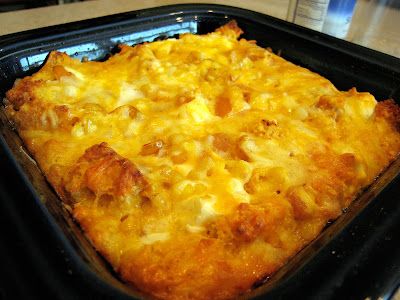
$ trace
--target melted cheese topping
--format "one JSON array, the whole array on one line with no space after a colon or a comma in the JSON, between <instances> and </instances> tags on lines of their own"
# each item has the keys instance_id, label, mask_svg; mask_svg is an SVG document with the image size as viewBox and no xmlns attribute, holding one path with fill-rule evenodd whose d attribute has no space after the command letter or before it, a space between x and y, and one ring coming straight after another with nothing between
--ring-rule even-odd
<instances>
[{"instance_id":1,"label":"melted cheese topping","mask_svg":"<svg viewBox=\"0 0 400 300\"><path fill-rule=\"evenodd\" d=\"M399 108L391 101L378 103L370 93L359 93L355 89L345 92L338 91L328 80L308 70L292 64L249 41L238 38L242 31L232 22L207 35L184 34L178 39L170 39L131 47L123 45L120 52L104 62L79 62L62 53L52 52L41 70L32 76L19 80L7 95L7 114L16 122L21 136L60 197L73 206L73 214L95 246L110 262L123 279L156 298L187 299L224 299L233 297L251 288L253 283L273 273L304 246L317 236L327 222L339 216L341 212L398 154L400 149Z\"/></svg>"}]
</instances>

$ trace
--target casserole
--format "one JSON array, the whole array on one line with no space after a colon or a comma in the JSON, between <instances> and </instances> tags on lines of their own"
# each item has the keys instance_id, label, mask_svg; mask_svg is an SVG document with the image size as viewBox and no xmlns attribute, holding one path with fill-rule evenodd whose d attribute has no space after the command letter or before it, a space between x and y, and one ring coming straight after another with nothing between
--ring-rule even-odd
<instances>
[{"instance_id":1,"label":"casserole","mask_svg":"<svg viewBox=\"0 0 400 300\"><path fill-rule=\"evenodd\" d=\"M395 87L397 83L393 79L396 77L394 76L393 75L392 81L385 81L387 85L391 83L392 83ZM383 94L384 96L383 88L386 86L382 86L382 85L380 86L381 90L375 89L378 96L380 91L382 96ZM26 62L27 60L29 65L29 59L25 60L26 61L20 60L24 63L21 63L22 68L26 67ZM251 29L254 29L253 31L249 30L250 35L255 33L257 31L254 27ZM246 24L246 21L244 20L240 20L241 24ZM390 78L390 76L394 74L393 72L391 75L389 71L389 74L386 74L386 76ZM396 90L391 90L391 91L394 95L396 92ZM37 55L35 58L34 56L31 60L37 59L38 57ZM223 17L220 21L222 24L222 22L224 18ZM333 226L328 229L334 230L331 228L335 228ZM386 94L385 97L390 96L392 96ZM362 82L362 78L358 80ZM335 225L338 224L341 224L339 223L335 223ZM361 201L357 203L363 203ZM285 55L285 50L283 52ZM349 216L350 216L350 214L346 215ZM368 203L368 200L364 200L367 201ZM352 74L353 76L355 75L353 74ZM384 177L385 176L381 177L384 178ZM366 197L368 198L367 195ZM330 231L325 231L328 232ZM259 38L258 40L260 40ZM340 225L336 225L338 226ZM290 51L289 52L290 54ZM314 57L315 59L315 56ZM25 66L24 64L25 63ZM312 67L312 64L311 65ZM378 71L379 73L379 70Z\"/></svg>"}]
</instances>

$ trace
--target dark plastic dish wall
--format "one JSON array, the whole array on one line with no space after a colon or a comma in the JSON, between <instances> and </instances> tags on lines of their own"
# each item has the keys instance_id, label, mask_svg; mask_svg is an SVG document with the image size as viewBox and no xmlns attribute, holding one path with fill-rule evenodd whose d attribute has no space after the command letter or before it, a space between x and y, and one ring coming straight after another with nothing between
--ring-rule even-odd
<instances>
[{"instance_id":1,"label":"dark plastic dish wall","mask_svg":"<svg viewBox=\"0 0 400 300\"><path fill-rule=\"evenodd\" d=\"M317 72L329 79L340 89L348 89L354 86L361 91L370 91L380 100L389 98L400 99L400 60L390 56L321 34L271 17L241 9L217 5L201 5L189 4L150 9L41 29L0 37L0 98L11 87L15 79L36 72L50 50L61 50L76 58L87 57L91 60L101 60L114 51L118 43L136 44L185 32L202 33L209 32L231 19L236 19L243 30L245 39L255 39L262 47L270 47L288 60ZM349 210L267 282L246 296L273 299L309 298L322 299L364 299L368 297L389 297L400 281L400 211L399 174L400 164L399 159L380 177L374 185L352 204ZM8 222L16 228L15 233L28 247L23 256L37 272L38 287L47 288L49 295L59 298L116 297L120 298L141 296L121 283L104 260L96 253L46 182L37 167L24 152L20 140L2 115L0 123L0 208L6 215ZM12 270L17 273L24 273L23 267Z\"/></svg>"}]
</instances>

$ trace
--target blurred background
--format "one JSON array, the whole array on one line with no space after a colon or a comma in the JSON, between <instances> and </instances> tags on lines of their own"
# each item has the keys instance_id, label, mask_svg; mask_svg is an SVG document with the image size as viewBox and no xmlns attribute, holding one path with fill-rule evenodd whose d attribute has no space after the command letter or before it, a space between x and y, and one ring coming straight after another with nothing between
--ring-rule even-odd
<instances>
[{"instance_id":1,"label":"blurred background","mask_svg":"<svg viewBox=\"0 0 400 300\"><path fill-rule=\"evenodd\" d=\"M400 9L400 0L290 0L288 6L286 20L293 22L299 25L303 26L343 39L399 57L400 57Z\"/></svg>"},{"instance_id":2,"label":"blurred background","mask_svg":"<svg viewBox=\"0 0 400 300\"><path fill-rule=\"evenodd\" d=\"M299 25L303 26L343 39L399 57L400 57L400 0L290 0L288 6L286 20L293 22Z\"/></svg>"},{"instance_id":3,"label":"blurred background","mask_svg":"<svg viewBox=\"0 0 400 300\"><path fill-rule=\"evenodd\" d=\"M78 2L81 0L0 0L0 12L3 12L17 10L34 8L44 6L61 4L74 2Z\"/></svg>"},{"instance_id":4,"label":"blurred background","mask_svg":"<svg viewBox=\"0 0 400 300\"><path fill-rule=\"evenodd\" d=\"M400 0L249 0L245 1L239 0L113 0L95 0L91 1L79 0L0 0L0 36L10 33L59 24L139 9L178 3L211 3L235 6L257 11L276 17L343 39L395 56L400 58Z\"/></svg>"}]
</instances>

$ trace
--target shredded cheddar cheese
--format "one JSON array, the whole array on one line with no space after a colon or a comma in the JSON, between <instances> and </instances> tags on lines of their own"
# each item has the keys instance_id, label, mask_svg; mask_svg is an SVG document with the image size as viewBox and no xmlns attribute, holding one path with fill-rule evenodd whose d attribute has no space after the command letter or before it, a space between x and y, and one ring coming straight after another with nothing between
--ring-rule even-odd
<instances>
[{"instance_id":1,"label":"shredded cheddar cheese","mask_svg":"<svg viewBox=\"0 0 400 300\"><path fill-rule=\"evenodd\" d=\"M151 297L161 299L229 299L248 291L254 283L272 274L319 234L328 221L337 218L363 188L369 185L400 152L400 109L391 100L377 102L371 94L357 92L355 88L348 91L339 91L326 79L304 68L295 65L245 39L238 39L241 33L235 22L231 22L211 33L204 35L183 34L180 38L141 44L133 47L122 45L121 51L103 62L81 62L58 52L52 52L40 71L17 82L7 94L6 113L17 125L21 137L62 200L71 205L73 215L95 247L111 264L124 280Z\"/></svg>"}]
</instances>

